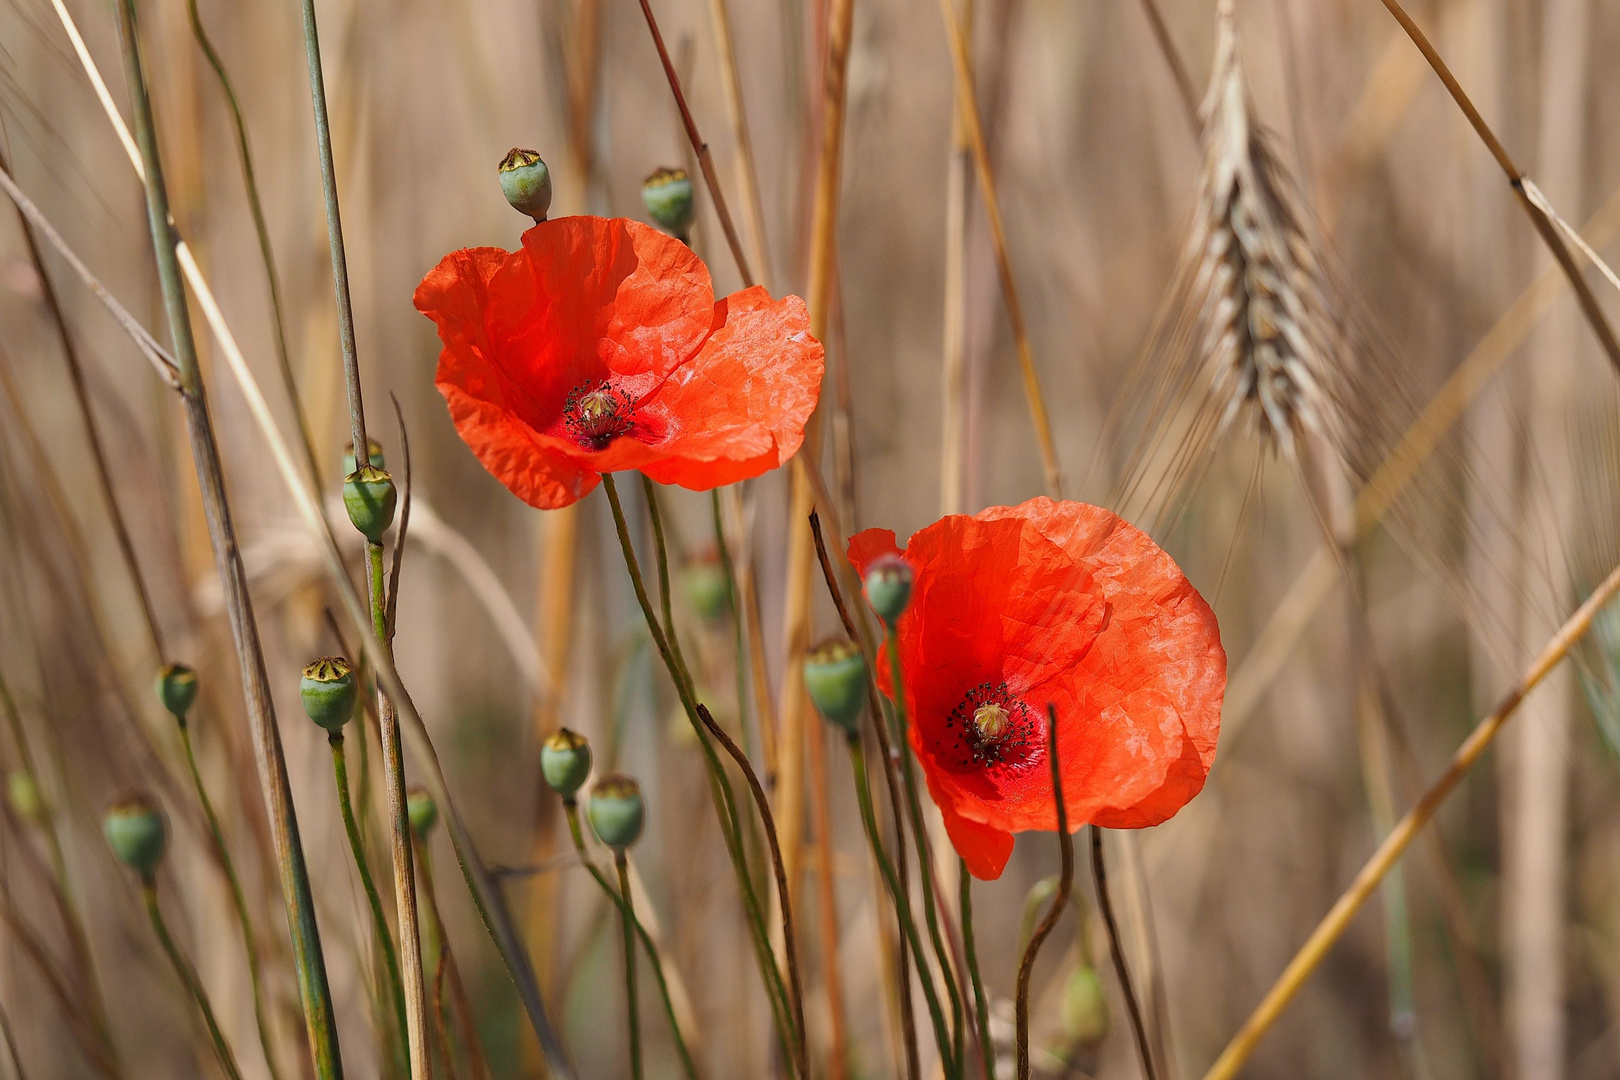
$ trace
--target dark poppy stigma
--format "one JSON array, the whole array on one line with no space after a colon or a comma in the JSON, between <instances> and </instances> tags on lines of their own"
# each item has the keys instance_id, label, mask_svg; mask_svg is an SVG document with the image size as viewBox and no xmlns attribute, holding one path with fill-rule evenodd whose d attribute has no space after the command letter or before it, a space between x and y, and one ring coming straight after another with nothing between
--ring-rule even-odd
<instances>
[{"instance_id":1,"label":"dark poppy stigma","mask_svg":"<svg viewBox=\"0 0 1620 1080\"><path fill-rule=\"evenodd\" d=\"M595 451L603 450L617 437L629 431L634 420L634 405L626 394L605 381L583 383L571 390L564 402L564 421L568 430L583 447Z\"/></svg>"}]
</instances>

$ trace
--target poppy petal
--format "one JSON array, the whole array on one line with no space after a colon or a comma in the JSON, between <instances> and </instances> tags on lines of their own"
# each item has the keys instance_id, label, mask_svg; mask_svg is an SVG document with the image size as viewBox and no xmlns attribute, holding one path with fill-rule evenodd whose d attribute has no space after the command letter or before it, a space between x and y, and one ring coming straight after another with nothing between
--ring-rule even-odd
<instances>
[{"instance_id":1,"label":"poppy petal","mask_svg":"<svg viewBox=\"0 0 1620 1080\"><path fill-rule=\"evenodd\" d=\"M1014 848L1016 838L1009 832L964 818L945 808L942 803L942 817L946 831L955 849L965 862L970 875L981 880L996 880L1001 876Z\"/></svg>"}]
</instances>

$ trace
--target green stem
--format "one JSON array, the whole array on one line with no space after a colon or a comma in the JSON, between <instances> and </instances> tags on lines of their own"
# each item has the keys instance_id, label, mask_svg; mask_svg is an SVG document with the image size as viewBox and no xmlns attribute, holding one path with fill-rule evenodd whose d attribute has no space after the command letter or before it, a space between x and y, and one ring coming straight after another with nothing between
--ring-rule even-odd
<instances>
[{"instance_id":1,"label":"green stem","mask_svg":"<svg viewBox=\"0 0 1620 1080\"><path fill-rule=\"evenodd\" d=\"M669 641L670 649L685 684L687 696L695 698L694 684L682 652L673 619L672 606L672 593L666 541L662 515L653 481L641 474L644 494L654 535L656 564L659 586L662 623Z\"/></svg>"},{"instance_id":2,"label":"green stem","mask_svg":"<svg viewBox=\"0 0 1620 1080\"><path fill-rule=\"evenodd\" d=\"M416 856L416 866L421 877L430 933L436 944L437 965L434 978L437 993L442 999L442 984L448 980L454 1006L460 1024L463 1043L475 1080L485 1080L489 1075L489 1066L481 1045L458 968L451 950L438 903L432 863L426 839L413 832L413 844ZM440 999L435 1005L442 1014L445 1007ZM441 1015L441 1023L448 1029L448 1021ZM445 1057L450 1058L450 1050L446 1044Z\"/></svg>"},{"instance_id":3,"label":"green stem","mask_svg":"<svg viewBox=\"0 0 1620 1080\"><path fill-rule=\"evenodd\" d=\"M736 573L726 538L718 488L711 490L711 507L717 552L727 584L727 599L732 618L735 658L734 666L738 707L738 725L744 752L752 755L753 750L748 719L749 714L748 685L749 660L746 643L745 616L739 605L739 593Z\"/></svg>"},{"instance_id":4,"label":"green stem","mask_svg":"<svg viewBox=\"0 0 1620 1080\"><path fill-rule=\"evenodd\" d=\"M232 84L225 67L202 24L196 0L187 0L188 15L195 40L221 84L231 116L247 198L267 279L278 362L285 390L297 422L313 486L318 490L321 485L321 478L308 421L295 381L287 338L282 300L272 246L259 192L244 118Z\"/></svg>"},{"instance_id":5,"label":"green stem","mask_svg":"<svg viewBox=\"0 0 1620 1080\"><path fill-rule=\"evenodd\" d=\"M923 909L932 947L938 964L951 1010L955 1067L960 1074L963 1043L963 1018L962 1003L952 971L951 959L940 932L930 844L919 798L908 731L908 715L905 702L898 639L893 627L887 628L886 649L889 660L892 699L897 729L901 771L909 809L924 896ZM918 961L920 967L924 960L919 952Z\"/></svg>"},{"instance_id":6,"label":"green stem","mask_svg":"<svg viewBox=\"0 0 1620 1080\"><path fill-rule=\"evenodd\" d=\"M342 732L333 732L329 737L340 810L346 834L372 917L373 931L384 961L400 1039L405 1039L407 1030L406 1004L397 955L376 886L368 865L350 794L346 762L345 741ZM396 1048L401 1055L408 1055L408 1046L402 1045Z\"/></svg>"},{"instance_id":7,"label":"green stem","mask_svg":"<svg viewBox=\"0 0 1620 1080\"><path fill-rule=\"evenodd\" d=\"M636 988L636 966L635 927L638 921L634 914L633 898L630 887L627 858L623 850L615 850L615 861L620 887L625 979L627 998L627 1018L632 1080L643 1080L643 1072L640 1041L638 1002Z\"/></svg>"},{"instance_id":8,"label":"green stem","mask_svg":"<svg viewBox=\"0 0 1620 1080\"><path fill-rule=\"evenodd\" d=\"M990 1032L988 1005L976 951L972 911L972 878L965 860L959 856L960 904L965 956L974 997L977 1032L985 1080L995 1080L995 1060Z\"/></svg>"},{"instance_id":9,"label":"green stem","mask_svg":"<svg viewBox=\"0 0 1620 1080\"><path fill-rule=\"evenodd\" d=\"M261 971L256 938L242 887L211 800L202 781L187 723L182 719L178 725L180 737L193 784L231 893L235 912L243 938L253 999L255 1020L266 1062L272 1080L279 1080L280 1075L273 1049L273 1043L265 1011Z\"/></svg>"},{"instance_id":10,"label":"green stem","mask_svg":"<svg viewBox=\"0 0 1620 1080\"><path fill-rule=\"evenodd\" d=\"M605 876L591 858L585 844L576 801L568 797L564 802L564 808L574 846L581 863L605 894L619 908L622 917L628 917L633 925L647 954L655 979L659 987L664 1009L683 1070L688 1080L699 1080L697 1070L679 1025L661 959L654 940L631 908L627 906Z\"/></svg>"},{"instance_id":11,"label":"green stem","mask_svg":"<svg viewBox=\"0 0 1620 1080\"><path fill-rule=\"evenodd\" d=\"M219 1027L207 995L194 970L178 949L167 928L158 903L155 880L150 873L143 876L142 885L143 898L153 927L166 954L185 988L192 996L202 1015L217 1058L223 1071L230 1080L241 1080L241 1075L232 1052Z\"/></svg>"},{"instance_id":12,"label":"green stem","mask_svg":"<svg viewBox=\"0 0 1620 1080\"><path fill-rule=\"evenodd\" d=\"M788 1018L787 993L769 941L762 912L742 843L734 792L708 734L697 714L695 701L648 596L615 483L611 474L602 474L603 486L609 499L619 541L634 590L655 643L677 689L681 702L703 750L711 791L747 915L759 967L766 987L784 1056L791 1060L790 1050L795 1044L791 1023Z\"/></svg>"},{"instance_id":13,"label":"green stem","mask_svg":"<svg viewBox=\"0 0 1620 1080\"><path fill-rule=\"evenodd\" d=\"M873 807L864 755L858 737L851 737L847 742L850 753L858 801L867 838L894 903L901 930L919 961L917 969L932 1023L943 1069L948 1076L957 1075L952 1060L951 1038L936 990L925 963L920 962L924 952L909 908L902 900L903 893L883 846Z\"/></svg>"}]
</instances>

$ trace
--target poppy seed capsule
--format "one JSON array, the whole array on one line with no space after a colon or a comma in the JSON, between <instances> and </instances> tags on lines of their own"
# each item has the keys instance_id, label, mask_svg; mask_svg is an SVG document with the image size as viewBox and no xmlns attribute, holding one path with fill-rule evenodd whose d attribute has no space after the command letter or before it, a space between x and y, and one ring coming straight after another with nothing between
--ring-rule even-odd
<instances>
[{"instance_id":1,"label":"poppy seed capsule","mask_svg":"<svg viewBox=\"0 0 1620 1080\"><path fill-rule=\"evenodd\" d=\"M159 671L155 685L156 694L163 705L177 720L183 723L197 695L197 676L194 670L183 664L169 664Z\"/></svg>"},{"instance_id":2,"label":"poppy seed capsule","mask_svg":"<svg viewBox=\"0 0 1620 1080\"><path fill-rule=\"evenodd\" d=\"M376 469L386 469L385 456L381 445L376 439L368 437L367 441L369 464ZM347 445L343 455L343 473L345 478L356 470L356 464L352 443Z\"/></svg>"},{"instance_id":3,"label":"poppy seed capsule","mask_svg":"<svg viewBox=\"0 0 1620 1080\"><path fill-rule=\"evenodd\" d=\"M567 728L560 728L544 741L541 751L541 764L543 776L548 786L566 799L572 798L589 776L593 762L592 753L587 739L582 735Z\"/></svg>"},{"instance_id":4,"label":"poppy seed capsule","mask_svg":"<svg viewBox=\"0 0 1620 1080\"><path fill-rule=\"evenodd\" d=\"M724 569L716 559L700 558L689 563L682 572L682 584L689 601L706 622L715 623L724 615L730 591L729 583Z\"/></svg>"},{"instance_id":5,"label":"poppy seed capsule","mask_svg":"<svg viewBox=\"0 0 1620 1080\"><path fill-rule=\"evenodd\" d=\"M379 544L393 520L397 503L397 490L390 473L368 465L349 474L346 478L343 491L343 500L352 524L373 544Z\"/></svg>"},{"instance_id":6,"label":"poppy seed capsule","mask_svg":"<svg viewBox=\"0 0 1620 1080\"><path fill-rule=\"evenodd\" d=\"M166 831L162 815L154 801L146 795L135 795L124 798L108 808L103 821L104 834L116 857L126 865L146 876L152 873L163 856L166 845Z\"/></svg>"},{"instance_id":7,"label":"poppy seed capsule","mask_svg":"<svg viewBox=\"0 0 1620 1080\"><path fill-rule=\"evenodd\" d=\"M407 814L411 829L419 838L426 839L438 821L439 813L435 800L424 788L414 788L407 794Z\"/></svg>"},{"instance_id":8,"label":"poppy seed capsule","mask_svg":"<svg viewBox=\"0 0 1620 1080\"><path fill-rule=\"evenodd\" d=\"M548 168L537 152L513 147L500 163L499 176L502 189L507 200L514 208L540 222L545 220L552 200L552 184Z\"/></svg>"},{"instance_id":9,"label":"poppy seed capsule","mask_svg":"<svg viewBox=\"0 0 1620 1080\"><path fill-rule=\"evenodd\" d=\"M43 824L47 818L45 802L36 782L28 772L18 769L10 772L7 777L7 796L10 807L21 819L37 824Z\"/></svg>"},{"instance_id":10,"label":"poppy seed capsule","mask_svg":"<svg viewBox=\"0 0 1620 1080\"><path fill-rule=\"evenodd\" d=\"M913 582L913 569L909 562L897 555L886 555L872 562L864 577L864 591L870 606L889 626L893 626L909 604Z\"/></svg>"},{"instance_id":11,"label":"poppy seed capsule","mask_svg":"<svg viewBox=\"0 0 1620 1080\"><path fill-rule=\"evenodd\" d=\"M629 777L615 774L605 777L597 783L589 799L587 811L593 831L603 843L621 854L639 838L644 824L645 804L638 782Z\"/></svg>"},{"instance_id":12,"label":"poppy seed capsule","mask_svg":"<svg viewBox=\"0 0 1620 1080\"><path fill-rule=\"evenodd\" d=\"M339 734L352 717L357 696L357 685L350 665L344 657L320 657L303 670L300 685L301 700L305 711L312 720L332 734Z\"/></svg>"},{"instance_id":13,"label":"poppy seed capsule","mask_svg":"<svg viewBox=\"0 0 1620 1080\"><path fill-rule=\"evenodd\" d=\"M660 168L647 177L642 186L642 197L648 213L658 225L679 237L686 238L695 217L695 201L693 184L687 173L680 168Z\"/></svg>"},{"instance_id":14,"label":"poppy seed capsule","mask_svg":"<svg viewBox=\"0 0 1620 1080\"><path fill-rule=\"evenodd\" d=\"M836 639L822 643L808 653L804 665L805 686L816 707L825 719L837 725L853 737L858 731L858 718L866 702L867 668L864 656L855 644L847 640Z\"/></svg>"}]
</instances>

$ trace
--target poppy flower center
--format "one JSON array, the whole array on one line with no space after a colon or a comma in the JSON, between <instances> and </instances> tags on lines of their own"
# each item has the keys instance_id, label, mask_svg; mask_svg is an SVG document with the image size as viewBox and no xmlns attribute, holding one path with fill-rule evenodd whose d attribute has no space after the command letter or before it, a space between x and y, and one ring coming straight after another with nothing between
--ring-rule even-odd
<instances>
[{"instance_id":1,"label":"poppy flower center","mask_svg":"<svg viewBox=\"0 0 1620 1080\"><path fill-rule=\"evenodd\" d=\"M633 424L634 406L627 394L605 381L597 383L583 383L571 390L564 403L564 424L571 435L584 447L591 450L602 450L615 438L627 432Z\"/></svg>"},{"instance_id":2,"label":"poppy flower center","mask_svg":"<svg viewBox=\"0 0 1620 1080\"><path fill-rule=\"evenodd\" d=\"M1000 766L1021 766L1031 761L1040 748L1039 730L1034 713L1006 684L986 682L970 689L947 719L941 748L941 762L963 770Z\"/></svg>"}]
</instances>

